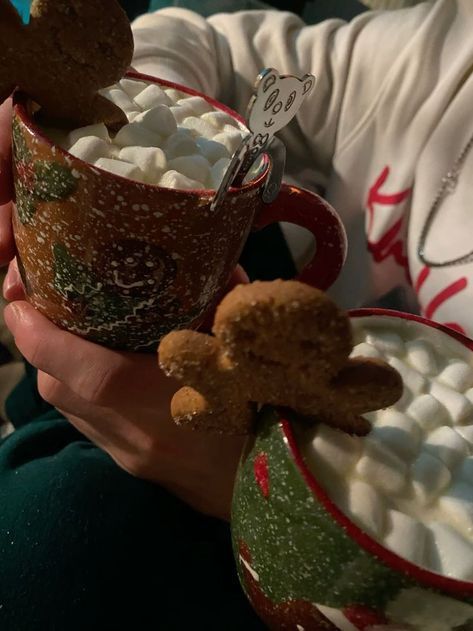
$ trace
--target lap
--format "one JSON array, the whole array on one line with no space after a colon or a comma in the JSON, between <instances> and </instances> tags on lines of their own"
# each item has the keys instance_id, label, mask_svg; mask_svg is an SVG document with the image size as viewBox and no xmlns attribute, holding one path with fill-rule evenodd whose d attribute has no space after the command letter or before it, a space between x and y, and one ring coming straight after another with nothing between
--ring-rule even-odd
<instances>
[{"instance_id":1,"label":"lap","mask_svg":"<svg viewBox=\"0 0 473 631\"><path fill-rule=\"evenodd\" d=\"M160 487L134 478L123 471L103 452L88 442L54 411L50 412L22 427L0 444L0 627L2 631L61 630L181 629L194 628L261 629L238 585L232 558L228 525L200 515Z\"/></svg>"}]
</instances>

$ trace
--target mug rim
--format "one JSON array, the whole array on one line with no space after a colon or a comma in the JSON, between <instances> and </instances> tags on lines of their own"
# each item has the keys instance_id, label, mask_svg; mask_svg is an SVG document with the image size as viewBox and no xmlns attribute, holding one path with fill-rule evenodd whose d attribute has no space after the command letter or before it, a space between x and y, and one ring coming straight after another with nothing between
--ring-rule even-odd
<instances>
[{"instance_id":1,"label":"mug rim","mask_svg":"<svg viewBox=\"0 0 473 631\"><path fill-rule=\"evenodd\" d=\"M184 193L192 197L207 198L212 199L216 193L216 189L193 189L171 188L148 183L119 175L106 170L73 155L52 140L27 112L26 105L28 99L27 95L20 91L15 91L13 98L13 111L32 135L40 138L40 140L51 148L55 148L58 153L73 163L88 167L110 178L125 182L130 182L150 190L173 192L180 194ZM224 104L205 94L177 83L133 70L128 70L123 78L157 84L180 91L191 96L198 96L205 99L215 109L223 111L243 125L247 126L246 122L242 116ZM235 196L258 188L268 175L270 167L270 160L267 154L263 154L264 167L261 173L256 177L240 187L232 187L228 189L227 195Z\"/></svg>"},{"instance_id":2,"label":"mug rim","mask_svg":"<svg viewBox=\"0 0 473 631\"><path fill-rule=\"evenodd\" d=\"M387 548L380 543L354 523L334 502L305 463L293 431L291 421L281 412L279 422L279 426L291 457L312 494L315 498L344 530L350 539L356 542L364 550L377 558L391 569L405 574L420 584L456 596L473 596L473 582L454 578L439 574L415 564ZM468 349L473 352L473 340L459 332L429 319L410 313L388 309L367 307L347 311L351 318L378 316L383 316L416 322L441 331L463 344Z\"/></svg>"}]
</instances>

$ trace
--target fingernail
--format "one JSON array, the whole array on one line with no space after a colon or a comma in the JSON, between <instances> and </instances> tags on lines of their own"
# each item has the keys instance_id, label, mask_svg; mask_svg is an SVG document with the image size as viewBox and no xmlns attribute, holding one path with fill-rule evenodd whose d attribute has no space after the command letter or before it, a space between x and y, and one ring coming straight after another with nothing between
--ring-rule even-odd
<instances>
[{"instance_id":1,"label":"fingernail","mask_svg":"<svg viewBox=\"0 0 473 631\"><path fill-rule=\"evenodd\" d=\"M22 283L18 268L16 262L12 262L9 267L8 271L5 277L3 286L3 290L5 297L8 292L13 288L18 287Z\"/></svg>"}]
</instances>

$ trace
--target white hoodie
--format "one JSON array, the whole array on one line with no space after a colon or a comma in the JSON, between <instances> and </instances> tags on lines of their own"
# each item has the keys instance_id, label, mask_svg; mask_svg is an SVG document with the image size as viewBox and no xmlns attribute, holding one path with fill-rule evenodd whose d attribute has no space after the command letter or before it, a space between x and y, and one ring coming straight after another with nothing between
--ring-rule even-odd
<instances>
[{"instance_id":1,"label":"white hoodie","mask_svg":"<svg viewBox=\"0 0 473 631\"><path fill-rule=\"evenodd\" d=\"M473 0L438 0L401 11L364 13L348 24L338 19L307 27L295 14L273 11L259 11L217 15L206 20L184 9L168 9L140 17L134 24L136 47L134 66L144 72L191 86L244 112L257 74L265 67L275 67L282 74L302 75L311 71L317 78L316 89L304 104L294 124L280 134L288 150L287 175L304 186L321 191L343 218L349 238L349 253L344 271L331 292L344 308L374 303L382 296L403 286L408 294L413 286L421 312L430 318L446 323L473 336L473 263L437 268L426 267L418 257L419 237L444 176L451 169L473 131ZM448 261L473 250L473 148L466 157L455 190L443 199L426 241L426 255L435 261Z\"/></svg>"}]
</instances>

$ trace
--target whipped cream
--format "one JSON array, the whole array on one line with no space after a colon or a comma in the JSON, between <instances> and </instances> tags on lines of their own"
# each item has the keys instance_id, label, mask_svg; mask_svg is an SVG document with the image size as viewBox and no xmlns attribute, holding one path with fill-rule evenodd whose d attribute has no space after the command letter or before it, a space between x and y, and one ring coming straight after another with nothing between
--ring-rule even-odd
<instances>
[{"instance_id":1,"label":"whipped cream","mask_svg":"<svg viewBox=\"0 0 473 631\"><path fill-rule=\"evenodd\" d=\"M248 130L234 118L222 110L218 110L202 97L189 95L174 89L130 79L122 79L119 83L100 92L125 112L129 122L112 138L104 124L97 124L73 130L66 134L56 130L46 130L55 142L71 154L104 170L129 179L174 189L218 189L232 157ZM261 162L247 175L247 181L257 175L261 167Z\"/></svg>"},{"instance_id":2,"label":"whipped cream","mask_svg":"<svg viewBox=\"0 0 473 631\"><path fill-rule=\"evenodd\" d=\"M365 415L372 423L372 430L367 437L355 437L321 424L300 436L303 455L309 467L333 500L345 514L380 543L407 560L436 573L462 580L473 580L473 353L457 341L440 331L414 322L385 317L372 317L352 319L356 345L351 355L382 358L398 370L404 380L404 391L400 400L392 407Z\"/></svg>"}]
</instances>

